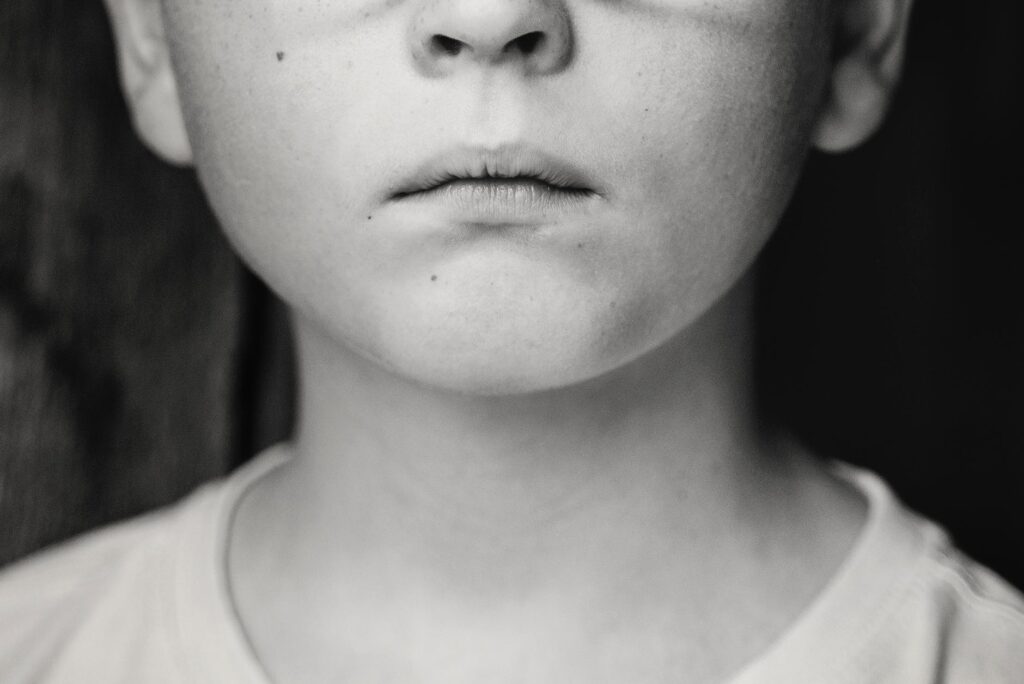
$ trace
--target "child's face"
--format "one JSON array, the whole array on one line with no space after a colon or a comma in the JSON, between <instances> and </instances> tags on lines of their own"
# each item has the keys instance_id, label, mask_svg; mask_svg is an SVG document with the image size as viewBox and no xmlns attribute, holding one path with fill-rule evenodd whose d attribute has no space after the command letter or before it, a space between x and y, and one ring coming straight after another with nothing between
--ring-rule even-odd
<instances>
[{"instance_id":1,"label":"child's face","mask_svg":"<svg viewBox=\"0 0 1024 684\"><path fill-rule=\"evenodd\" d=\"M173 0L163 11L197 168L225 231L253 268L306 320L357 351L412 379L465 392L492 393L551 388L593 377L631 360L686 328L743 274L776 224L798 176L828 73L830 4L819 0L337 0ZM521 145L567 162L579 171L573 185L585 185L599 196L543 192L532 211L481 207L453 193L395 198L422 165L454 149ZM467 46L455 55L429 49L434 34L457 38ZM502 51L510 40L532 31L546 34L538 46L521 41Z\"/></svg>"}]
</instances>

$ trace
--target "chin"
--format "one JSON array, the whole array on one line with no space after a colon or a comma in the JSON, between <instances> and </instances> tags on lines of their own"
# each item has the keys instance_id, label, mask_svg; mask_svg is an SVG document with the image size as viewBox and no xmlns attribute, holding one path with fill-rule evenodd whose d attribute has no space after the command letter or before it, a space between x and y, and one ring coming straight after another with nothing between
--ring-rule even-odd
<instances>
[{"instance_id":1,"label":"chin","mask_svg":"<svg viewBox=\"0 0 1024 684\"><path fill-rule=\"evenodd\" d=\"M392 370L425 387L452 393L483 397L513 396L550 391L578 384L597 376L609 368L579 361L575 364L563 362L564 354L555 360L541 356L524 361L522 355L508 356L497 355L484 358L477 357L469 359L455 358L430 365L431 360L403 358L401 363L392 365ZM610 367L618 365L611 362Z\"/></svg>"},{"instance_id":2,"label":"chin","mask_svg":"<svg viewBox=\"0 0 1024 684\"><path fill-rule=\"evenodd\" d=\"M385 338L390 344L376 346L373 356L390 371L424 386L456 393L480 396L515 395L548 391L575 385L602 375L629 362L660 342L651 335L649 326L639 325L633 316L621 317L616 309L595 310L582 302L573 312L547 310L528 312L492 312L486 316L468 312L438 316L437 320L405 319L403 333L393 328Z\"/></svg>"}]
</instances>

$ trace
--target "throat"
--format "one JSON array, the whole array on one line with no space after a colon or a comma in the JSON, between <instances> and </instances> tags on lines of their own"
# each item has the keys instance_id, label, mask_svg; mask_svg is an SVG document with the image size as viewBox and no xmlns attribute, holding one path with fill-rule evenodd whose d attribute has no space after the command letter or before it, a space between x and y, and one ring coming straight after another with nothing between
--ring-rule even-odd
<instances>
[{"instance_id":1,"label":"throat","mask_svg":"<svg viewBox=\"0 0 1024 684\"><path fill-rule=\"evenodd\" d=\"M614 681L666 681L655 674L687 671L686 681L719 681L761 651L797 619L846 556L863 522L861 504L811 462L782 458L789 465L756 475L746 486L760 488L765 497L737 499L703 517L621 495L619 506L588 506L565 512L545 526L523 525L516 530L481 517L471 524L453 509L440 507L429 521L398 517L394 507L355 517L332 541L313 548L290 525L261 516L294 499L283 470L272 487L255 487L240 504L231 553L232 583L242 620L257 649L284 681L314 661L330 676L345 674L360 680L379 680L387 673L417 681L475 681L488 676L501 682L608 681L608 672L623 675ZM458 674L444 669L456 660L461 663ZM404 535L377 519L387 517ZM569 675L591 672L594 680Z\"/></svg>"}]
</instances>

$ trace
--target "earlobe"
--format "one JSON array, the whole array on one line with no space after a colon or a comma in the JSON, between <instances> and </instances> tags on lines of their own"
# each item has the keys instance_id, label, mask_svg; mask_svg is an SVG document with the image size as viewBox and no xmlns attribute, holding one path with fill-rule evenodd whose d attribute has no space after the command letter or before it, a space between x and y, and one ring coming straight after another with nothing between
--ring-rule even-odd
<instances>
[{"instance_id":1,"label":"earlobe","mask_svg":"<svg viewBox=\"0 0 1024 684\"><path fill-rule=\"evenodd\" d=\"M870 137L882 123L899 79L904 55L911 0L837 0L840 5L836 21L836 44L840 46L833 63L830 82L813 137L814 144L825 152L841 152L856 147Z\"/></svg>"},{"instance_id":2,"label":"earlobe","mask_svg":"<svg viewBox=\"0 0 1024 684\"><path fill-rule=\"evenodd\" d=\"M188 165L192 163L192 151L183 118L177 86L163 29L160 0L105 0L114 31L122 86L136 131L153 152L170 163L177 165Z\"/></svg>"}]
</instances>

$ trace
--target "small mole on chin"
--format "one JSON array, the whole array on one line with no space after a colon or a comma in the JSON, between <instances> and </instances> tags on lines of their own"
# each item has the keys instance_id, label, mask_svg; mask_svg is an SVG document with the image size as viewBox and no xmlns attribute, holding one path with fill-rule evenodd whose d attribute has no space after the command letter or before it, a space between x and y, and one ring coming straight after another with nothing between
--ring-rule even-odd
<instances>
[{"instance_id":1,"label":"small mole on chin","mask_svg":"<svg viewBox=\"0 0 1024 684\"><path fill-rule=\"evenodd\" d=\"M276 57L279 62L283 61L285 54L283 51L279 51L277 52L276 53Z\"/></svg>"}]
</instances>

